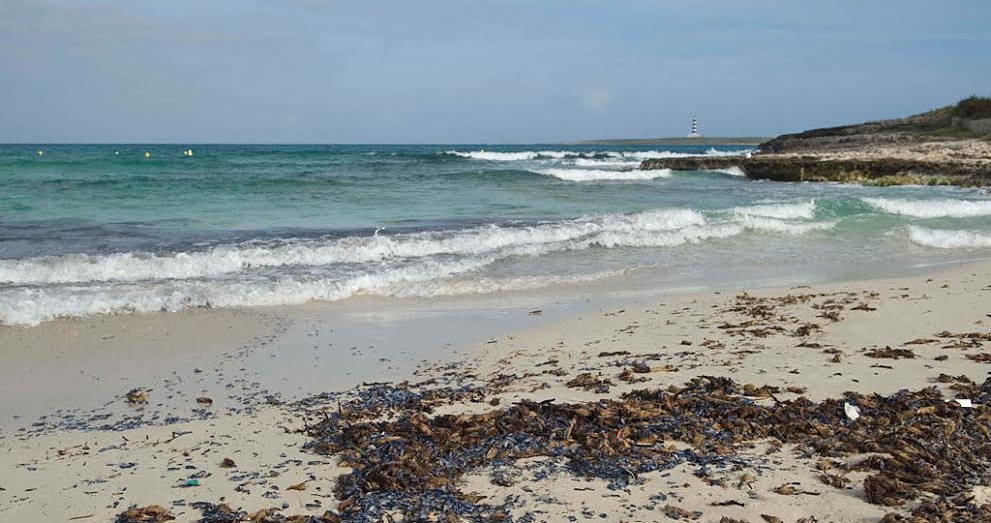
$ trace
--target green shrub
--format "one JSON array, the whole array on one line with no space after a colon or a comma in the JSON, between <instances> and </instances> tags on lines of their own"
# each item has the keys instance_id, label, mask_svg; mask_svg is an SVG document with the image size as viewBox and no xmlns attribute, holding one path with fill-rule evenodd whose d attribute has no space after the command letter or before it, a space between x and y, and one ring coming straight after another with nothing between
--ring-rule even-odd
<instances>
[{"instance_id":1,"label":"green shrub","mask_svg":"<svg viewBox=\"0 0 991 523\"><path fill-rule=\"evenodd\" d=\"M981 97L974 95L958 102L953 112L953 115L962 118L972 119L991 118L991 97Z\"/></svg>"}]
</instances>

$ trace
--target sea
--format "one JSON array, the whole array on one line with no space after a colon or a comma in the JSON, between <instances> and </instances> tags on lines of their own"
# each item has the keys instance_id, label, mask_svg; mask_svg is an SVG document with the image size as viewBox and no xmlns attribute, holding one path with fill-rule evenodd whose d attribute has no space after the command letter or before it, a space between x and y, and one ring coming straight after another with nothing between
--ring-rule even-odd
<instances>
[{"instance_id":1,"label":"sea","mask_svg":"<svg viewBox=\"0 0 991 523\"><path fill-rule=\"evenodd\" d=\"M639 169L643 159L688 156L737 156L750 152L747 147L523 145L0 145L0 325L34 325L59 318L199 308L278 306L373 297L392 300L530 292L582 292L583 288L675 289L807 283L840 279L906 275L944 264L991 256L991 197L985 190L920 186L874 187L821 183L784 183L748 180L739 169L681 172Z\"/></svg>"}]
</instances>

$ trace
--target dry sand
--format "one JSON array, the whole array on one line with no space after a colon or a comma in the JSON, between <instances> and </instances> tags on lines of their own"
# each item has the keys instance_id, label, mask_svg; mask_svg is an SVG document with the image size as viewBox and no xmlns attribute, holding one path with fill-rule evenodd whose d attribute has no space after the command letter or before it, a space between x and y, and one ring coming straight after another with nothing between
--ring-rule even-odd
<instances>
[{"instance_id":1,"label":"dry sand","mask_svg":"<svg viewBox=\"0 0 991 523\"><path fill-rule=\"evenodd\" d=\"M747 299L738 291L661 295L637 303L590 311L525 329L528 314L520 317L517 330L464 347L462 359L412 371L408 379L423 379L452 372L480 376L516 375L498 396L502 407L524 398L570 402L616 397L629 390L681 385L696 375L726 376L742 383L787 387L816 400L856 391L885 393L934 385L938 374L964 375L983 383L991 366L965 358L988 349L979 347L944 349L945 341L904 345L918 338L934 339L938 332L988 332L991 312L991 262L949 268L928 276L749 291ZM332 458L303 451L302 419L296 407L266 398L265 386L238 382L237 393L219 398L217 389L237 380L240 359L195 373L202 351L189 347L189 359L175 370L155 354L170 348L170 329L203 333L202 344L252 350L283 334L295 320L274 313L222 312L153 320L155 336L142 337L130 319L100 320L120 327L112 342L133 345L136 358L158 366L155 375L171 375L170 387L150 391L148 405L127 407L121 395L131 382L106 388L107 420L121 430L96 429L102 420L52 417L39 426L0 433L0 521L110 521L129 505L159 504L168 507L179 521L195 521L200 513L187 505L194 501L223 501L249 511L282 506L289 513L318 513L337 504L332 492L335 477L342 472ZM515 476L511 486L493 485L498 468L479 469L468 475L461 491L482 494L493 504L515 496L511 511L518 517L529 512L538 521L663 521L665 505L700 512L697 521L717 522L724 516L757 523L762 514L774 515L789 523L814 515L819 522L875 521L892 510L865 502L861 485L864 473L851 474L851 488L833 488L817 481L816 459L767 444L745 450L747 469L717 469L701 479L689 465L647 474L627 489L610 490L604 481L576 478L562 468L543 479L533 475L548 468L519 463L504 471ZM55 358L44 349L58 333L43 326L36 331L0 332L5 352L12 339L29 347L1 371L5 395L36 378L22 369L55 368L68 379L43 383L51 392L39 404L68 395L81 381L70 371L78 365L97 365L72 353ZM567 387L566 383L585 371L615 383L604 394ZM767 323L737 327L749 318L735 309L741 300L775 309ZM649 360L650 372L636 375L648 381L628 385L618 379L624 360ZM914 359L870 358L865 351L885 347L912 349ZM484 402L446 405L439 412L477 412L495 408ZM784 496L772 491L785 483L810 494ZM218 399L213 405L195 402L198 391ZM189 420L161 425L168 415ZM782 392L778 399L798 397L798 392ZM192 326L208 317L210 328ZM221 466L226 457L236 466ZM182 486L192 478L198 486Z\"/></svg>"}]
</instances>

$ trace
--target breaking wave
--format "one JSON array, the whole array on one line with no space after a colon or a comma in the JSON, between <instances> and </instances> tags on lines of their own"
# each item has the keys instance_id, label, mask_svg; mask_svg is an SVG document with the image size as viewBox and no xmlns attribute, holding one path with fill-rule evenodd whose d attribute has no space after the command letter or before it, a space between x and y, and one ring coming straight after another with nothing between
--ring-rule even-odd
<instances>
[{"instance_id":1,"label":"breaking wave","mask_svg":"<svg viewBox=\"0 0 991 523\"><path fill-rule=\"evenodd\" d=\"M984 216L991 216L991 200L974 200L940 199L917 200L878 198L862 198L864 202L877 209L890 214L895 214L919 218L940 218L945 217L960 218Z\"/></svg>"},{"instance_id":2,"label":"breaking wave","mask_svg":"<svg viewBox=\"0 0 991 523\"><path fill-rule=\"evenodd\" d=\"M756 205L752 206L735 208L734 212L739 215L783 219L813 219L816 207L814 199L807 202Z\"/></svg>"},{"instance_id":3,"label":"breaking wave","mask_svg":"<svg viewBox=\"0 0 991 523\"><path fill-rule=\"evenodd\" d=\"M535 171L542 174L563 180L580 182L589 181L607 181L611 180L620 181L653 180L653 179L670 177L672 172L668 169L646 170L612 170L590 169L573 169L553 168Z\"/></svg>"},{"instance_id":4,"label":"breaking wave","mask_svg":"<svg viewBox=\"0 0 991 523\"><path fill-rule=\"evenodd\" d=\"M703 152L646 151L615 151L585 152L561 150L557 151L550 150L506 152L481 150L471 151L448 150L442 154L478 160L493 161L523 161L543 159L564 159L568 158L585 159L604 159L609 158L629 161L662 158L703 157L726 157L741 156L750 151L746 150L722 151L711 148Z\"/></svg>"},{"instance_id":5,"label":"breaking wave","mask_svg":"<svg viewBox=\"0 0 991 523\"><path fill-rule=\"evenodd\" d=\"M330 238L265 240L222 245L198 251L162 253L69 254L0 261L0 323L32 325L55 318L130 312L173 311L191 307L230 307L298 304L314 300L331 301L358 295L421 296L513 290L600 278L602 274L533 276L511 279L488 279L479 271L502 259L595 249L632 248L666 248L737 236L749 230L767 234L800 234L833 226L829 223L797 222L751 213L717 213L709 217L693 209L664 209L627 214L611 214L523 225L490 225L456 230Z\"/></svg>"},{"instance_id":6,"label":"breaking wave","mask_svg":"<svg viewBox=\"0 0 991 523\"><path fill-rule=\"evenodd\" d=\"M944 249L991 248L991 235L965 230L951 230L931 229L912 225L909 229L909 237L911 241L919 245Z\"/></svg>"},{"instance_id":7,"label":"breaking wave","mask_svg":"<svg viewBox=\"0 0 991 523\"><path fill-rule=\"evenodd\" d=\"M600 160L596 159L578 158L574 160L574 165L581 167L618 167L635 168L640 166L641 162L639 161L612 160L606 159Z\"/></svg>"}]
</instances>

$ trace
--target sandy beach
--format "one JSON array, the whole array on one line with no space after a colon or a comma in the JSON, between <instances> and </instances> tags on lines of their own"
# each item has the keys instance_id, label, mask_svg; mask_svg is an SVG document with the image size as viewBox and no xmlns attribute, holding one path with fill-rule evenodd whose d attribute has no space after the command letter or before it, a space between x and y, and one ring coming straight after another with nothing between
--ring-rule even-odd
<instances>
[{"instance_id":1,"label":"sandy beach","mask_svg":"<svg viewBox=\"0 0 991 523\"><path fill-rule=\"evenodd\" d=\"M500 333L456 340L442 352L417 352L404 363L380 361L385 355L355 356L370 347L328 353L329 368L348 368L353 381L333 380L322 390L319 375L309 375L308 394L273 393L273 380L253 358L290 340L296 351L320 349L302 345L330 328L309 310L186 311L176 314L101 317L49 323L35 328L0 328L4 346L14 348L15 365L4 365L4 396L12 399L0 444L0 519L12 521L112 521L129 507L160 506L179 521L198 521L203 515L193 502L223 503L250 515L271 507L273 516L342 510L348 521L362 521L336 492L339 476L352 472L338 463L343 454L322 452L314 427L343 404L379 405L367 414L398 419L411 414L385 400L402 390L431 405L428 416L492 414L529 402L538 405L595 405L635 391L664 391L701 377L728 378L740 386L734 396L762 406L806 398L815 403L844 398L847 393L888 395L936 386L947 399L956 396L965 377L979 385L986 379L991 261L946 267L926 276L765 289L741 289L652 295L624 305L563 306L556 316L553 302L542 309L512 308L516 317L499 324ZM604 474L576 472L567 459L535 453L504 459L496 452L455 479L452 489L465 501L522 521L656 521L668 518L704 521L841 521L878 521L888 513L907 513L938 496L921 488L892 506L868 502L863 482L872 472L852 465L870 456L854 452L825 455L786 439L742 437L700 468L698 458L672 460L669 465L619 481ZM705 442L680 440L661 433L650 445L670 452L705 448ZM829 486L821 478L831 467L841 479ZM966 415L985 417L988 406L977 404ZM63 405L62 412L41 412L41 405ZM111 381L96 379L101 373L129 378ZM988 494L976 487L976 507ZM144 397L125 397L134 388Z\"/></svg>"}]
</instances>

